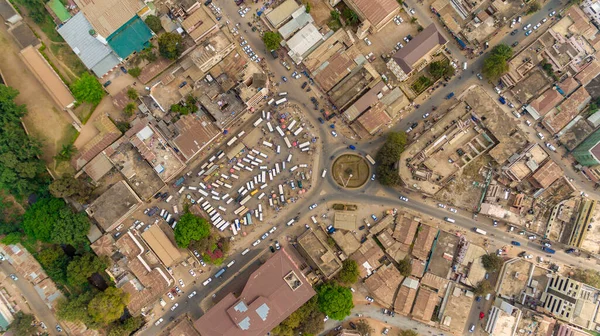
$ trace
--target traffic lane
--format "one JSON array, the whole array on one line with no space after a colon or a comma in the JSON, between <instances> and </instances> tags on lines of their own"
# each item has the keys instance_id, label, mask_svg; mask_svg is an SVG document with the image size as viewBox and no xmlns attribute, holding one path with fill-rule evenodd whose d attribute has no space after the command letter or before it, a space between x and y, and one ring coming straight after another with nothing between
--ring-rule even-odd
<instances>
[{"instance_id":1,"label":"traffic lane","mask_svg":"<svg viewBox=\"0 0 600 336\"><path fill-rule=\"evenodd\" d=\"M552 10L556 10L557 13L562 2L559 0L551 0L545 4L541 9L530 16L522 17L522 23L516 25L511 29L509 25L505 25L509 32L510 32L518 28L519 32L513 36L509 34L499 42L509 45L512 45L515 41L519 41L521 38L525 37L523 28L529 24L531 24L530 29L534 32L538 31L545 26L549 27L553 22L552 18L548 17L548 15ZM547 22L542 24L542 26L537 30L533 30L533 26L540 22L543 18L548 18ZM539 37L533 33L529 36Z\"/></svg>"},{"instance_id":2,"label":"traffic lane","mask_svg":"<svg viewBox=\"0 0 600 336\"><path fill-rule=\"evenodd\" d=\"M20 274L6 261L0 262L0 269L7 275L14 273L18 277L17 281L10 280L7 278L18 290L20 295L25 298L28 305L32 312L39 321L43 322L48 327L44 331L51 335L57 335L55 327L58 323L55 317L46 304L37 293L33 286Z\"/></svg>"}]
</instances>

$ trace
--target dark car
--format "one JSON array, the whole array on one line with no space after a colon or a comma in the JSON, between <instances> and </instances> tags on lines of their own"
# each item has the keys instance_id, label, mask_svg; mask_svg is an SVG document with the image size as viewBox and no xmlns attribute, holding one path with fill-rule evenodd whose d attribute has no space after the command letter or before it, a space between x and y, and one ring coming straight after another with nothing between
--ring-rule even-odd
<instances>
[{"instance_id":1,"label":"dark car","mask_svg":"<svg viewBox=\"0 0 600 336\"><path fill-rule=\"evenodd\" d=\"M517 41L515 41L511 46L514 48L515 47L520 43Z\"/></svg>"},{"instance_id":2,"label":"dark car","mask_svg":"<svg viewBox=\"0 0 600 336\"><path fill-rule=\"evenodd\" d=\"M312 97L310 98L311 102L315 103L317 100L315 97Z\"/></svg>"},{"instance_id":3,"label":"dark car","mask_svg":"<svg viewBox=\"0 0 600 336\"><path fill-rule=\"evenodd\" d=\"M162 192L161 198L164 199L168 198L169 194L168 192L164 192L163 194Z\"/></svg>"},{"instance_id":4,"label":"dark car","mask_svg":"<svg viewBox=\"0 0 600 336\"><path fill-rule=\"evenodd\" d=\"M318 120L321 124L324 124L325 122L323 118L319 117Z\"/></svg>"},{"instance_id":5,"label":"dark car","mask_svg":"<svg viewBox=\"0 0 600 336\"><path fill-rule=\"evenodd\" d=\"M212 0L206 0L204 3L205 6L207 6L211 4L212 2Z\"/></svg>"},{"instance_id":6,"label":"dark car","mask_svg":"<svg viewBox=\"0 0 600 336\"><path fill-rule=\"evenodd\" d=\"M160 192L158 193L153 197L156 199L160 198L162 194Z\"/></svg>"},{"instance_id":7,"label":"dark car","mask_svg":"<svg viewBox=\"0 0 600 336\"><path fill-rule=\"evenodd\" d=\"M102 85L105 87L105 88L109 86L112 82L110 80L106 82Z\"/></svg>"},{"instance_id":8,"label":"dark car","mask_svg":"<svg viewBox=\"0 0 600 336\"><path fill-rule=\"evenodd\" d=\"M269 247L271 252L274 253L275 253L275 248L272 246Z\"/></svg>"},{"instance_id":9,"label":"dark car","mask_svg":"<svg viewBox=\"0 0 600 336\"><path fill-rule=\"evenodd\" d=\"M364 230L365 229L365 225L363 225L359 227L359 230Z\"/></svg>"},{"instance_id":10,"label":"dark car","mask_svg":"<svg viewBox=\"0 0 600 336\"><path fill-rule=\"evenodd\" d=\"M301 87L303 89L305 89L308 84L308 82L304 82Z\"/></svg>"},{"instance_id":11,"label":"dark car","mask_svg":"<svg viewBox=\"0 0 600 336\"><path fill-rule=\"evenodd\" d=\"M416 122L411 125L411 126L413 129L417 127L418 125L418 123Z\"/></svg>"},{"instance_id":12,"label":"dark car","mask_svg":"<svg viewBox=\"0 0 600 336\"><path fill-rule=\"evenodd\" d=\"M357 329L357 327L355 323L351 322L349 324L352 329Z\"/></svg>"},{"instance_id":13,"label":"dark car","mask_svg":"<svg viewBox=\"0 0 600 336\"><path fill-rule=\"evenodd\" d=\"M276 59L279 57L277 51L275 50L271 50L270 52L273 58Z\"/></svg>"},{"instance_id":14,"label":"dark car","mask_svg":"<svg viewBox=\"0 0 600 336\"><path fill-rule=\"evenodd\" d=\"M187 81L183 81L179 86L179 88L183 88L187 83Z\"/></svg>"},{"instance_id":15,"label":"dark car","mask_svg":"<svg viewBox=\"0 0 600 336\"><path fill-rule=\"evenodd\" d=\"M512 36L516 35L519 31L520 30L516 29L514 30L509 34Z\"/></svg>"},{"instance_id":16,"label":"dark car","mask_svg":"<svg viewBox=\"0 0 600 336\"><path fill-rule=\"evenodd\" d=\"M123 73L127 74L128 72L126 68L122 66L121 65L120 69Z\"/></svg>"}]
</instances>

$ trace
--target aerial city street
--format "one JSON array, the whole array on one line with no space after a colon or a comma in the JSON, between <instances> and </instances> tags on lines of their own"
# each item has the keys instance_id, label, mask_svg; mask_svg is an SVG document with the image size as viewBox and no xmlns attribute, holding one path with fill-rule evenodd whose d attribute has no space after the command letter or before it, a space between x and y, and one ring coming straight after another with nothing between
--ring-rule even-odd
<instances>
[{"instance_id":1,"label":"aerial city street","mask_svg":"<svg viewBox=\"0 0 600 336\"><path fill-rule=\"evenodd\" d=\"M340 336L491 335L600 336L600 112L600 0L461 1L437 0L49 0L0 0L0 48L0 207L0 335L288 336L305 334Z\"/></svg>"}]
</instances>

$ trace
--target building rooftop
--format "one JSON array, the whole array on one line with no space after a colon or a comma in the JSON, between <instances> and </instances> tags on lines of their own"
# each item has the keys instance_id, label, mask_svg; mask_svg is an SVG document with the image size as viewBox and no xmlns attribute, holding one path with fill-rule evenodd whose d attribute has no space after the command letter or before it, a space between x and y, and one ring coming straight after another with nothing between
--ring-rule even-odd
<instances>
[{"instance_id":1,"label":"building rooftop","mask_svg":"<svg viewBox=\"0 0 600 336\"><path fill-rule=\"evenodd\" d=\"M342 267L342 263L327 244L318 237L313 230L307 230L296 239L299 246L305 253L304 253L312 263L316 265L323 275L324 277L328 279L335 275Z\"/></svg>"},{"instance_id":2,"label":"building rooftop","mask_svg":"<svg viewBox=\"0 0 600 336\"><path fill-rule=\"evenodd\" d=\"M144 3L140 0L105 0L101 1L85 0L74 0L77 5L81 10L89 21L97 33L103 37L107 38L118 29L136 15L138 11L144 7Z\"/></svg>"},{"instance_id":3,"label":"building rooftop","mask_svg":"<svg viewBox=\"0 0 600 336\"><path fill-rule=\"evenodd\" d=\"M113 167L111 162L102 152L93 158L88 164L83 167L83 170L93 181L97 182L101 180L103 176L105 176Z\"/></svg>"},{"instance_id":4,"label":"building rooftop","mask_svg":"<svg viewBox=\"0 0 600 336\"><path fill-rule=\"evenodd\" d=\"M66 85L52 67L40 53L38 50L31 46L28 46L20 51L20 54L27 67L32 71L34 75L50 95L58 106L62 109L66 109L74 104L75 99Z\"/></svg>"},{"instance_id":5,"label":"building rooftop","mask_svg":"<svg viewBox=\"0 0 600 336\"><path fill-rule=\"evenodd\" d=\"M572 77L568 77L556 85L563 91L563 95L567 96L574 92L580 85L579 82Z\"/></svg>"},{"instance_id":6,"label":"building rooftop","mask_svg":"<svg viewBox=\"0 0 600 336\"><path fill-rule=\"evenodd\" d=\"M376 133L380 128L390 122L391 122L392 118L388 115L383 104L380 103L373 106L358 118L357 123L361 125L368 133L372 135Z\"/></svg>"},{"instance_id":7,"label":"building rooftop","mask_svg":"<svg viewBox=\"0 0 600 336\"><path fill-rule=\"evenodd\" d=\"M318 28L312 23L309 23L301 29L292 37L286 41L286 44L289 49L288 55L297 63L300 63L304 57L307 52L317 45L327 39L320 33Z\"/></svg>"},{"instance_id":8,"label":"building rooftop","mask_svg":"<svg viewBox=\"0 0 600 336\"><path fill-rule=\"evenodd\" d=\"M264 264L251 274L238 298L232 293L228 294L193 324L202 336L233 336L237 335L252 336L250 335L261 336L266 334L316 294L313 288L283 247L271 256Z\"/></svg>"},{"instance_id":9,"label":"building rooftop","mask_svg":"<svg viewBox=\"0 0 600 336\"><path fill-rule=\"evenodd\" d=\"M358 117L366 110L373 105L378 102L381 96L383 95L382 92L387 89L385 82L380 81L359 98L351 105L344 111L343 116L349 121L353 121Z\"/></svg>"},{"instance_id":10,"label":"building rooftop","mask_svg":"<svg viewBox=\"0 0 600 336\"><path fill-rule=\"evenodd\" d=\"M542 188L547 188L560 177L564 175L564 172L556 162L551 159L544 164L532 175L532 179Z\"/></svg>"},{"instance_id":11,"label":"building rooftop","mask_svg":"<svg viewBox=\"0 0 600 336\"><path fill-rule=\"evenodd\" d=\"M7 0L0 0L0 17L1 17L6 21L7 21L18 14L12 6Z\"/></svg>"},{"instance_id":12,"label":"building rooftop","mask_svg":"<svg viewBox=\"0 0 600 336\"><path fill-rule=\"evenodd\" d=\"M211 143L220 133L219 129L212 123L208 117L202 113L199 112L193 115L188 115L182 116L175 124L178 134L173 141L176 146L178 151L189 161L191 159L199 152Z\"/></svg>"},{"instance_id":13,"label":"building rooftop","mask_svg":"<svg viewBox=\"0 0 600 336\"><path fill-rule=\"evenodd\" d=\"M412 312L412 317L417 320L422 321L426 323L430 321L433 315L434 310L436 306L439 302L439 298L437 294L433 291L423 287L420 287L418 292Z\"/></svg>"},{"instance_id":14,"label":"building rooftop","mask_svg":"<svg viewBox=\"0 0 600 336\"><path fill-rule=\"evenodd\" d=\"M107 147L114 142L121 136L121 132L116 127L112 121L106 115L102 114L93 121L94 126L98 129L99 133L86 143L82 147L78 149L77 155L70 161L77 171L81 169L97 155L103 151Z\"/></svg>"},{"instance_id":15,"label":"building rooftop","mask_svg":"<svg viewBox=\"0 0 600 336\"><path fill-rule=\"evenodd\" d=\"M202 38L205 34L214 29L217 24L217 22L209 12L204 8L207 6L201 6L185 19L181 24L184 30L196 41Z\"/></svg>"},{"instance_id":16,"label":"building rooftop","mask_svg":"<svg viewBox=\"0 0 600 336\"><path fill-rule=\"evenodd\" d=\"M374 26L378 26L385 20L389 13L393 12L398 10L400 6L397 1L391 0L347 0L354 4L356 8L360 11L359 15L362 14L362 17L370 22Z\"/></svg>"},{"instance_id":17,"label":"building rooftop","mask_svg":"<svg viewBox=\"0 0 600 336\"><path fill-rule=\"evenodd\" d=\"M324 91L328 91L336 85L341 80L351 72L357 65L347 52L341 52L335 54L324 64L320 67L318 72L313 73L314 80L319 84Z\"/></svg>"},{"instance_id":18,"label":"building rooftop","mask_svg":"<svg viewBox=\"0 0 600 336\"><path fill-rule=\"evenodd\" d=\"M97 77L102 77L121 62L118 57L107 44L96 38L88 32L94 29L81 11L57 29L57 31L63 38L88 69L94 72Z\"/></svg>"},{"instance_id":19,"label":"building rooftop","mask_svg":"<svg viewBox=\"0 0 600 336\"><path fill-rule=\"evenodd\" d=\"M301 5L296 11L292 13L291 17L292 17L290 21L283 25L278 31L284 40L286 40L290 37L297 31L309 23L313 23L315 21L310 14L306 12L306 9L304 5Z\"/></svg>"},{"instance_id":20,"label":"building rooftop","mask_svg":"<svg viewBox=\"0 0 600 336\"><path fill-rule=\"evenodd\" d=\"M179 251L169 239L165 233L160 229L159 225L151 225L150 228L142 233L142 237L166 267L172 266L174 262L181 258L181 254Z\"/></svg>"},{"instance_id":21,"label":"building rooftop","mask_svg":"<svg viewBox=\"0 0 600 336\"><path fill-rule=\"evenodd\" d=\"M360 278L365 278L371 275L373 271L379 268L381 264L381 260L383 259L385 255L383 250L375 243L373 239L367 239L354 254L351 255L351 258L356 261L359 267Z\"/></svg>"},{"instance_id":22,"label":"building rooftop","mask_svg":"<svg viewBox=\"0 0 600 336\"><path fill-rule=\"evenodd\" d=\"M26 23L20 22L9 29L9 31L13 36L19 45L22 49L27 47L32 46L36 48L40 45L40 41Z\"/></svg>"},{"instance_id":23,"label":"building rooftop","mask_svg":"<svg viewBox=\"0 0 600 336\"><path fill-rule=\"evenodd\" d=\"M411 245L414 239L418 227L420 222L420 218L406 213L404 213L400 216L398 216L397 223L394 229L393 237L398 241L403 244L407 245Z\"/></svg>"},{"instance_id":24,"label":"building rooftop","mask_svg":"<svg viewBox=\"0 0 600 336\"><path fill-rule=\"evenodd\" d=\"M578 115L591 99L591 97L583 85L557 107L556 106L556 111L546 116L543 121L544 124L551 134L556 134L561 130Z\"/></svg>"},{"instance_id":25,"label":"building rooftop","mask_svg":"<svg viewBox=\"0 0 600 336\"><path fill-rule=\"evenodd\" d=\"M92 203L86 210L87 213L97 221L102 229L107 232L111 230L118 225L131 213L137 209L142 202L125 181L119 181L112 186L95 200Z\"/></svg>"},{"instance_id":26,"label":"building rooftop","mask_svg":"<svg viewBox=\"0 0 600 336\"><path fill-rule=\"evenodd\" d=\"M397 268L391 263L386 266L383 266L377 270L377 272L373 274L364 281L364 285L377 303L384 307L389 307L393 306L396 292L403 278Z\"/></svg>"},{"instance_id":27,"label":"building rooftop","mask_svg":"<svg viewBox=\"0 0 600 336\"><path fill-rule=\"evenodd\" d=\"M356 221L356 216L353 212L343 211L335 211L334 216L334 227L337 229L342 229L350 231L358 229L357 219Z\"/></svg>"},{"instance_id":28,"label":"building rooftop","mask_svg":"<svg viewBox=\"0 0 600 336\"><path fill-rule=\"evenodd\" d=\"M160 335L162 336L201 336L196 330L193 325L193 320L192 322L187 314L182 317L180 321L174 321L175 325L167 331Z\"/></svg>"},{"instance_id":29,"label":"building rooftop","mask_svg":"<svg viewBox=\"0 0 600 336\"><path fill-rule=\"evenodd\" d=\"M119 57L125 59L133 53L135 52L139 52L148 47L151 46L150 39L152 38L153 34L149 27L144 23L140 17L136 15L120 27L106 39L110 46Z\"/></svg>"},{"instance_id":30,"label":"building rooftop","mask_svg":"<svg viewBox=\"0 0 600 336\"><path fill-rule=\"evenodd\" d=\"M434 240L437 237L438 229L428 225L422 224L420 226L421 228L418 234L413 247L412 255L417 258L426 261L429 256Z\"/></svg>"},{"instance_id":31,"label":"building rooftop","mask_svg":"<svg viewBox=\"0 0 600 336\"><path fill-rule=\"evenodd\" d=\"M266 14L267 19L272 26L276 28L285 21L300 7L295 0L286 0L278 6L271 11Z\"/></svg>"},{"instance_id":32,"label":"building rooftop","mask_svg":"<svg viewBox=\"0 0 600 336\"><path fill-rule=\"evenodd\" d=\"M406 316L410 313L416 296L419 283L418 279L410 277L405 277L396 297L393 307L395 312Z\"/></svg>"},{"instance_id":33,"label":"building rooftop","mask_svg":"<svg viewBox=\"0 0 600 336\"><path fill-rule=\"evenodd\" d=\"M412 71L413 65L429 52L438 46L446 43L447 41L437 29L435 24L431 24L418 34L408 43L401 49L395 53L392 57L395 61L402 69L407 74Z\"/></svg>"},{"instance_id":34,"label":"building rooftop","mask_svg":"<svg viewBox=\"0 0 600 336\"><path fill-rule=\"evenodd\" d=\"M562 101L564 97L556 90L553 88L549 88L543 93L532 101L529 105L531 108L535 109L535 111L539 117L534 116L536 119L544 116L557 105Z\"/></svg>"}]
</instances>

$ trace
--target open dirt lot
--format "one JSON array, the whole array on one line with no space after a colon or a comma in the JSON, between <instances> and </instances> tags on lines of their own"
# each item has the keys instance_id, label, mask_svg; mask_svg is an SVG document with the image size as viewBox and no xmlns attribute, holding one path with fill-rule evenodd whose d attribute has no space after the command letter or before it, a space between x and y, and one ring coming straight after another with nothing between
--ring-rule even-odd
<instances>
[{"instance_id":1,"label":"open dirt lot","mask_svg":"<svg viewBox=\"0 0 600 336\"><path fill-rule=\"evenodd\" d=\"M480 169L488 165L491 161L491 157L487 153L477 158L465 168L462 172L458 173L456 178L450 182L436 194L436 198L444 202L466 209L476 209L481 195L483 191L482 186L486 179L480 173ZM479 184L474 185L474 181Z\"/></svg>"},{"instance_id":2,"label":"open dirt lot","mask_svg":"<svg viewBox=\"0 0 600 336\"><path fill-rule=\"evenodd\" d=\"M1 24L0 31L0 48L3 52L0 58L0 67L9 85L19 90L20 94L16 99L17 103L26 104L28 109L28 113L23 119L24 124L31 135L41 140L43 145L43 151L42 158L49 164L53 162L53 158L57 151L62 145L67 143L67 134L73 134L73 128L71 125L71 120L66 112L60 111L55 105L53 101L42 86L27 68L18 55L19 49L15 42L7 31L6 26Z\"/></svg>"}]
</instances>

